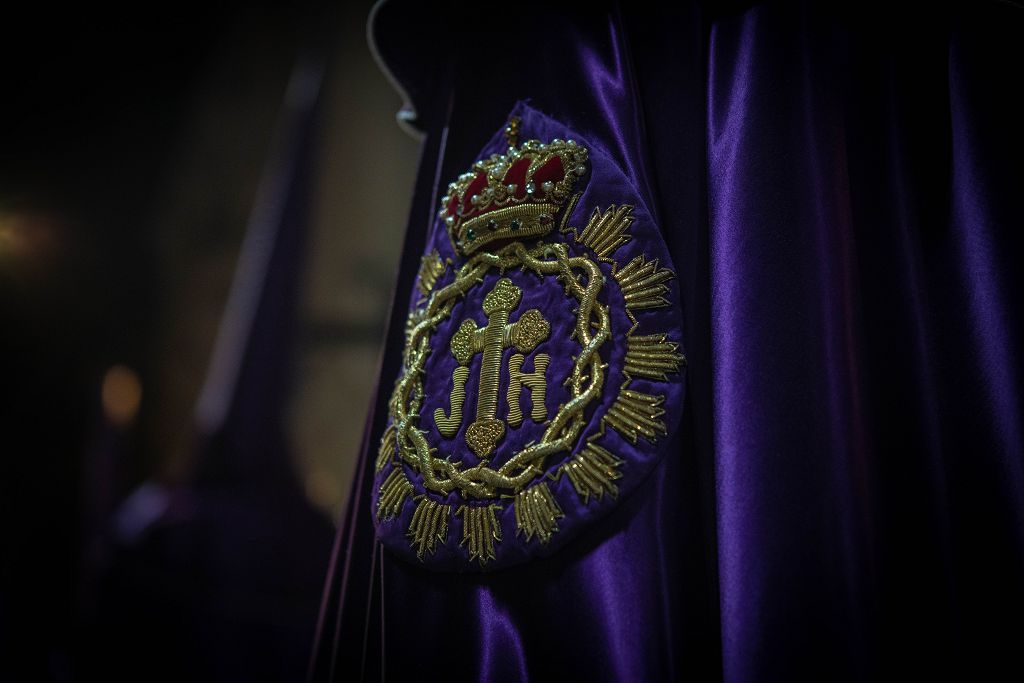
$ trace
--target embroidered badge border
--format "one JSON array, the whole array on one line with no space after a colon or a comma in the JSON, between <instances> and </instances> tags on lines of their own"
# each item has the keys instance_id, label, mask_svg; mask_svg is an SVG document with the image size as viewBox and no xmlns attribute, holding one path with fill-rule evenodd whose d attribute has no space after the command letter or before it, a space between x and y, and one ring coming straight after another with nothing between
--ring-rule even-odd
<instances>
[{"instance_id":1,"label":"embroidered badge border","mask_svg":"<svg viewBox=\"0 0 1024 683\"><path fill-rule=\"evenodd\" d=\"M420 561L448 542L449 520L461 517L462 535L459 544L468 560L482 566L494 559L503 534L499 514L512 502L516 535L546 546L559 530L558 521L566 516L547 483L566 477L584 506L616 497L626 460L604 438L609 427L634 445L642 438L652 443L666 434L664 394L644 392L634 381L658 384L679 373L686 360L667 332L643 330L637 312L670 306L668 282L675 274L644 253L624 258L616 255L632 238L633 204L594 208L582 232L566 225L582 194L569 192L585 172L588 150L572 141L526 141L519 147L511 135L509 153L481 161L449 187L440 212L456 254L467 259L440 288L452 263L433 250L424 256L416 286L423 297L408 315L403 370L389 402L390 423L382 437L375 465L380 477L376 509L377 523L394 523L408 503L415 506L405 534ZM495 417L503 351L515 349L508 362L508 426L516 427L524 421L519 399L522 386L530 390L531 420L543 422L548 354L534 353L531 372L522 371L526 356L550 335L550 325L540 310L530 309L509 323L523 292L504 274L517 268L556 279L575 308L572 338L580 347L565 382L570 396L544 425L543 435L494 468L490 457L505 433L505 423ZM475 291L492 270L500 277L483 299L485 326L466 318L450 340L450 352L456 359L448 410L438 408L430 415L442 436L454 438L464 420L462 412L472 359L481 356L476 418L465 431L466 443L480 461L471 467L438 454L422 428L425 374L435 331L451 316L455 303ZM608 387L606 354L613 332L609 307L614 299L632 324L621 340L625 347L621 382ZM585 411L608 391L616 392L592 433L585 433ZM523 243L555 232L554 216L561 209L560 242ZM519 167L526 192L506 181ZM607 287L618 288L618 297L598 298ZM551 470L552 458L578 451ZM416 496L413 475L425 492ZM610 280L600 267L610 263ZM581 249L569 250L569 237ZM532 177L547 174L539 185ZM450 505L453 493L462 504ZM518 133L517 119L508 126Z\"/></svg>"}]
</instances>

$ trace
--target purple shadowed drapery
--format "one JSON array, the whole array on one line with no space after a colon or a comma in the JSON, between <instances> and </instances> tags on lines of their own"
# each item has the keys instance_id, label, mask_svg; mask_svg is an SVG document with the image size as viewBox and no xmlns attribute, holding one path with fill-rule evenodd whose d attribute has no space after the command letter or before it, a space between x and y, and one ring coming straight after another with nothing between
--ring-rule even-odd
<instances>
[{"instance_id":1,"label":"purple shadowed drapery","mask_svg":"<svg viewBox=\"0 0 1024 683\"><path fill-rule=\"evenodd\" d=\"M576 9L513 5L500 17L392 2L377 9L372 31L380 56L409 98L403 118L425 135L385 355L357 475L329 575L311 672L313 681L422 678L451 680L796 680L981 679L1020 668L1016 654L1024 629L1024 417L1021 368L1024 204L1024 108L1014 95L1024 57L1024 9L1011 2L945 6L904 20L865 9L816 9L785 4L690 5L654 12L624 4ZM483 575L432 571L389 554L375 541L370 502L376 444L386 423L388 392L401 364L404 309L438 204L438 189L467 169L519 100L601 144L648 199L678 274L688 367L682 424L653 473L611 513L551 556Z\"/></svg>"},{"instance_id":2,"label":"purple shadowed drapery","mask_svg":"<svg viewBox=\"0 0 1024 683\"><path fill-rule=\"evenodd\" d=\"M195 458L184 482L172 487L157 481L144 482L120 507L114 519L109 561L98 580L96 617L83 647L82 680L217 681L242 680L283 681L299 679L307 655L317 604L317 592L333 531L330 524L307 500L294 469L285 422L298 296L308 232L309 190L324 59L312 50L298 59L282 104L278 131L255 202L205 385L196 410Z\"/></svg>"}]
</instances>

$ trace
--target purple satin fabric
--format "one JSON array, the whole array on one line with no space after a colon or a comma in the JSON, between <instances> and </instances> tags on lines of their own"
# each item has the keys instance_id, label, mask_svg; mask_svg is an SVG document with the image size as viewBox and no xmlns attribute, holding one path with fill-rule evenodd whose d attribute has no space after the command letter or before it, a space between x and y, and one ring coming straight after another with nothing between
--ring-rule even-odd
<instances>
[{"instance_id":1,"label":"purple satin fabric","mask_svg":"<svg viewBox=\"0 0 1024 683\"><path fill-rule=\"evenodd\" d=\"M645 196L678 270L688 368L683 422L652 475L609 515L552 556L483 576L430 572L381 551L374 540L369 504L374 444L367 442L328 587L313 679L578 680L856 680L977 678L1016 668L1024 608L1024 414L1021 403L1022 277L1024 107L1008 95L1023 56L1024 11L1008 3L984 3L901 19L854 11L830 12L772 4L736 9L690 5L653 14L626 7L591 8L586 14L555 8L483 22L400 4L384 5L374 26L381 55L406 87L427 137L397 289L404 303L436 208L436 185L462 172L519 99L602 144ZM389 384L400 364L404 304L393 316L381 376ZM387 391L381 391L367 429L377 435L385 424Z\"/></svg>"}]
</instances>

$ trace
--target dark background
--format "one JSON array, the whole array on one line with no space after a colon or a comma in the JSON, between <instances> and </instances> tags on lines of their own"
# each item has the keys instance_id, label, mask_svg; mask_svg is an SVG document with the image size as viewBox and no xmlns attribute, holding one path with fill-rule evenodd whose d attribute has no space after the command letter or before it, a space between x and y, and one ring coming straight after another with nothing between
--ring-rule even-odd
<instances>
[{"instance_id":1,"label":"dark background","mask_svg":"<svg viewBox=\"0 0 1024 683\"><path fill-rule=\"evenodd\" d=\"M344 502L375 373L418 146L393 123L400 101L375 66L364 38L370 2L335 8L309 3L296 5L227 3L195 9L167 5L141 13L49 8L8 14L0 52L0 487L0 680L197 680L300 680L304 674L334 528ZM276 254L294 278L260 301L260 321L247 334L277 341L257 357L239 346L247 410L229 411L228 426L211 432L194 417L232 287L260 287L238 273L240 249L266 185L260 180L275 169L292 179L288 219L276 228L290 231L292 249ZM324 69L318 103L297 123L284 113L288 82L300 63ZM248 439L269 443L247 466ZM296 165L280 163L289 145L302 151ZM259 384L269 368L286 381Z\"/></svg>"}]
</instances>

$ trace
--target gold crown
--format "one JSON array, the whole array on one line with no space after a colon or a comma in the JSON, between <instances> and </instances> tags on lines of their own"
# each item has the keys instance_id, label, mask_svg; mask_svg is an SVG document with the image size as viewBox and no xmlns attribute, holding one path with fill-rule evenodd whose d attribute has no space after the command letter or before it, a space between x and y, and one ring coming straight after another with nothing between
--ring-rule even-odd
<instances>
[{"instance_id":1,"label":"gold crown","mask_svg":"<svg viewBox=\"0 0 1024 683\"><path fill-rule=\"evenodd\" d=\"M462 174L457 181L449 185L447 195L442 197L440 215L458 253L465 256L490 243L507 239L521 239L548 234L555 227L555 215L570 195L575 185L587 170L588 150L574 141L555 139L548 143L532 140L525 141L521 146L510 145L505 154L494 154L488 159L477 161L469 172Z\"/></svg>"}]
</instances>

